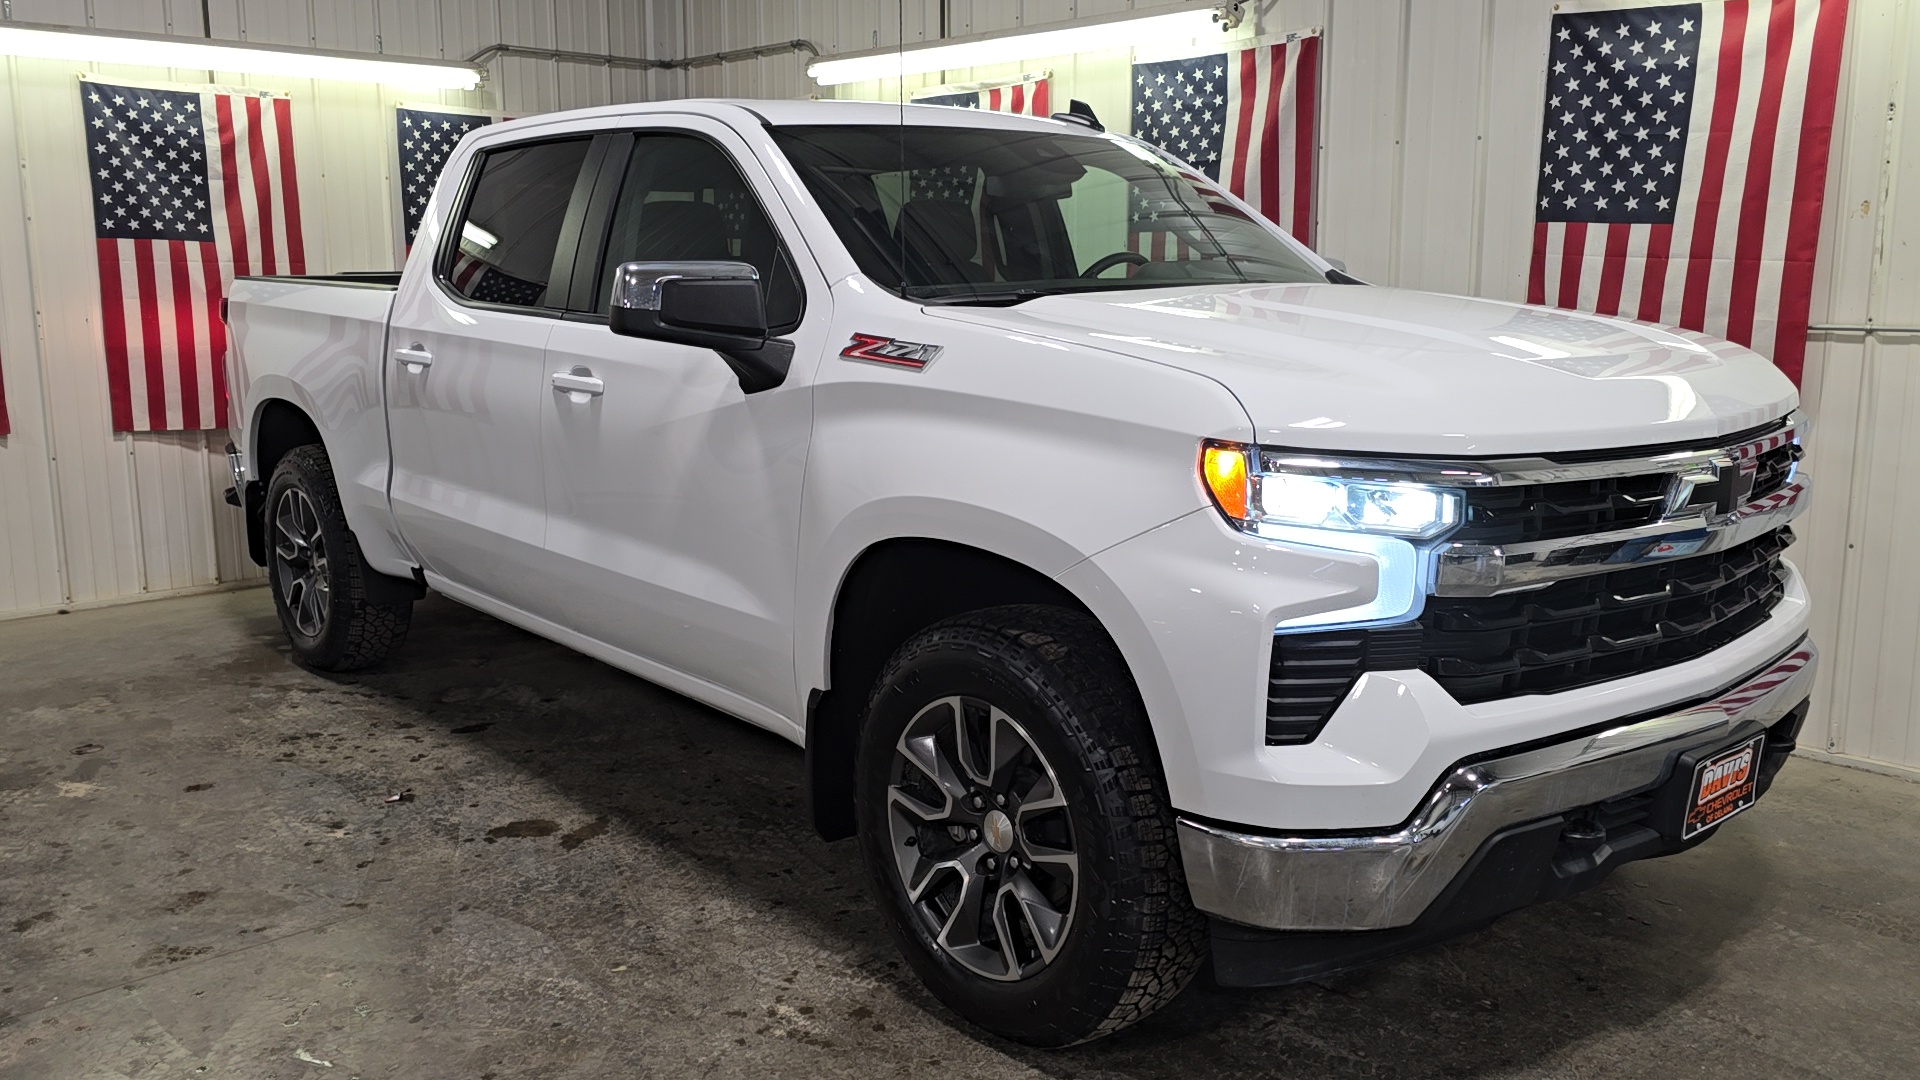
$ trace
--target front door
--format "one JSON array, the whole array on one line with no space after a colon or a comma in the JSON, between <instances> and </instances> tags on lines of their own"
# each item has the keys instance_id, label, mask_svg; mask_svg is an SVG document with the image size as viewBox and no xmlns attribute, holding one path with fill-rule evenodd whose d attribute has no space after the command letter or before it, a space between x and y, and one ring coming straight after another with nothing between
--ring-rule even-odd
<instances>
[{"instance_id":1,"label":"front door","mask_svg":"<svg viewBox=\"0 0 1920 1080\"><path fill-rule=\"evenodd\" d=\"M548 343L548 386L543 393L542 450L547 481L549 579L557 583L569 627L666 669L645 672L764 725L798 716L791 635L800 493L810 427L809 358L820 355L827 316L826 287L812 266L797 267L768 207L791 229L765 178L727 127L686 118L683 130L636 132L621 178L602 253L590 291L573 291L590 310L557 325ZM605 321L611 274L622 261L743 260L759 268L774 336L789 336L797 345L792 372L783 386L747 397L729 368L712 350L615 336Z\"/></svg>"},{"instance_id":2,"label":"front door","mask_svg":"<svg viewBox=\"0 0 1920 1080\"><path fill-rule=\"evenodd\" d=\"M396 524L431 574L524 610L538 611L541 596L532 574L543 552L546 509L540 447L541 408L546 392L546 347L564 304L574 245L562 242L571 206L584 206L593 139L575 137L489 150L477 162L432 266L430 282L409 273L392 314L387 361L393 470L391 493Z\"/></svg>"}]
</instances>

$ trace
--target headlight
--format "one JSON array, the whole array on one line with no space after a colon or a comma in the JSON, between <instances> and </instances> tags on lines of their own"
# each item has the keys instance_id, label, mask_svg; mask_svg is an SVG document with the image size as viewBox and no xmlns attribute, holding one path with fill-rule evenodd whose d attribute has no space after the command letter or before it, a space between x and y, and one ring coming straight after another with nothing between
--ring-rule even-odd
<instances>
[{"instance_id":1,"label":"headlight","mask_svg":"<svg viewBox=\"0 0 1920 1080\"><path fill-rule=\"evenodd\" d=\"M1290 616L1278 621L1279 632L1400 623L1418 615L1427 589L1427 547L1462 521L1464 497L1458 489L1387 478L1361 464L1262 453L1257 446L1211 441L1203 443L1199 475L1219 511L1240 529L1272 541L1351 552L1372 558L1379 570L1378 588L1369 599L1345 607Z\"/></svg>"},{"instance_id":2,"label":"headlight","mask_svg":"<svg viewBox=\"0 0 1920 1080\"><path fill-rule=\"evenodd\" d=\"M1462 498L1458 491L1421 484L1370 479L1319 471L1306 461L1297 472L1285 465L1256 468L1257 449L1243 445L1210 441L1203 445L1201 476L1220 511L1240 527L1257 531L1259 525L1320 529L1427 540L1451 530L1461 520Z\"/></svg>"}]
</instances>

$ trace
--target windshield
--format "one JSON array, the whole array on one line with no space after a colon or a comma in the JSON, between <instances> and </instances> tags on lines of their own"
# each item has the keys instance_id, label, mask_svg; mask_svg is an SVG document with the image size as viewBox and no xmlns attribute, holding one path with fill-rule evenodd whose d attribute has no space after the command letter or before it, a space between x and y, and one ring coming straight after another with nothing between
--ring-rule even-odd
<instances>
[{"instance_id":1,"label":"windshield","mask_svg":"<svg viewBox=\"0 0 1920 1080\"><path fill-rule=\"evenodd\" d=\"M1305 256L1232 204L1209 178L1174 166L1149 149L1118 138L1087 134L923 126L845 126L776 127L772 132L863 271L871 280L906 297L937 302L1008 303L1061 292L1201 284L1327 282Z\"/></svg>"}]
</instances>

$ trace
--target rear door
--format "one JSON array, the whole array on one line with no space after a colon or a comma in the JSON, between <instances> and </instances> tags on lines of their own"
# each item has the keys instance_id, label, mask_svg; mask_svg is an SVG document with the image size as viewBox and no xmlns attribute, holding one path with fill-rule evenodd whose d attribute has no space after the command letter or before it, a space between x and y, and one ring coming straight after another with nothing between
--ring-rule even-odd
<instances>
[{"instance_id":1,"label":"rear door","mask_svg":"<svg viewBox=\"0 0 1920 1080\"><path fill-rule=\"evenodd\" d=\"M827 337L827 288L766 173L737 134L717 121L681 115L659 119L610 152L594 217L608 222L583 241L574 290L576 312L556 327L548 345L548 374L596 380L594 394L568 391L573 382L543 388L542 454L547 478L548 571L569 627L668 670L646 673L751 719L780 726L765 713L796 717L791 628L801 485L810 429L810 378ZM611 274L621 261L744 260L760 270L773 335L794 341L795 361L783 386L747 396L724 361L710 349L615 336L606 319Z\"/></svg>"},{"instance_id":2,"label":"rear door","mask_svg":"<svg viewBox=\"0 0 1920 1080\"><path fill-rule=\"evenodd\" d=\"M436 244L429 273L410 265L391 320L387 360L394 516L403 535L427 570L447 581L528 611L538 610L543 595L532 577L542 557L546 512L540 436L547 342L566 305L580 225L608 139L589 131L556 135L490 148L470 162L446 229L423 231L417 243Z\"/></svg>"}]
</instances>

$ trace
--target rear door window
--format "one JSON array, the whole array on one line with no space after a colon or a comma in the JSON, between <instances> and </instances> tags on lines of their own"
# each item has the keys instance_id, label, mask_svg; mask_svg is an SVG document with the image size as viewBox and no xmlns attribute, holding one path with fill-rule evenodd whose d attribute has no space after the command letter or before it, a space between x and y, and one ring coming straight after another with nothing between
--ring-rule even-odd
<instances>
[{"instance_id":1,"label":"rear door window","mask_svg":"<svg viewBox=\"0 0 1920 1080\"><path fill-rule=\"evenodd\" d=\"M451 242L445 249L439 271L442 282L463 297L474 302L532 308L558 307L562 298L549 295L567 216L591 143L589 137L499 149L485 154Z\"/></svg>"}]
</instances>

